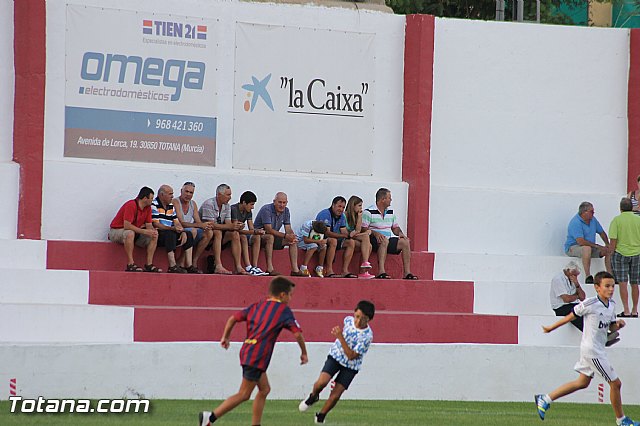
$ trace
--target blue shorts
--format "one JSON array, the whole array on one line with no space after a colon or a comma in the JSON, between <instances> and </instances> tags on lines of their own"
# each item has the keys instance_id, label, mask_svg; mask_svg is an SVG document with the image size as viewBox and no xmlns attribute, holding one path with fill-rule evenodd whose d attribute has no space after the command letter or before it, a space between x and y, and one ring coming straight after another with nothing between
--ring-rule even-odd
<instances>
[{"instance_id":1,"label":"blue shorts","mask_svg":"<svg viewBox=\"0 0 640 426\"><path fill-rule=\"evenodd\" d=\"M194 242L193 244L194 246L198 244L201 239L203 238L204 230L201 228L196 228L197 229L197 233L195 239L194 237ZM185 231L190 232L195 228L186 228L185 227Z\"/></svg>"},{"instance_id":2,"label":"blue shorts","mask_svg":"<svg viewBox=\"0 0 640 426\"><path fill-rule=\"evenodd\" d=\"M243 378L249 381L258 382L261 376L266 371L250 366L246 365L242 365L243 373Z\"/></svg>"},{"instance_id":3,"label":"blue shorts","mask_svg":"<svg viewBox=\"0 0 640 426\"><path fill-rule=\"evenodd\" d=\"M323 367L322 372L329 374L332 378L337 372L338 374L336 378L335 377L335 382L340 384L347 390L350 384L358 372L357 370L354 370L341 365L334 358L329 355Z\"/></svg>"}]
</instances>

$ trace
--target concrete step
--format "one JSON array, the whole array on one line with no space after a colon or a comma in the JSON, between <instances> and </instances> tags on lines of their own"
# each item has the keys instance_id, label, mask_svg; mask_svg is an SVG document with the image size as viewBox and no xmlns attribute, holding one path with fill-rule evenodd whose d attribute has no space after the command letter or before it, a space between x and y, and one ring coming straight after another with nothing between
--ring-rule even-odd
<instances>
[{"instance_id":1,"label":"concrete step","mask_svg":"<svg viewBox=\"0 0 640 426\"><path fill-rule=\"evenodd\" d=\"M513 344L517 343L517 317L464 314L379 311L371 323L376 343L480 343ZM218 341L228 318L240 308L178 308L156 307L135 307L135 342L204 341ZM334 325L341 325L345 316L352 314L352 310L310 310L294 309L294 313L302 328L306 340L313 342L331 342L335 340L329 332ZM232 341L244 341L245 333L244 327L236 327L232 335ZM280 339L286 341L294 341L291 333L283 330Z\"/></svg>"},{"instance_id":2,"label":"concrete step","mask_svg":"<svg viewBox=\"0 0 640 426\"><path fill-rule=\"evenodd\" d=\"M122 245L109 242L53 241L47 241L47 268L52 269L85 270L114 271L123 271L126 265L126 256ZM412 257L412 272L422 279L433 279L433 254L426 252L413 252ZM289 274L290 268L287 249L274 252L274 268L284 274ZM400 278L402 274L402 261L400 256L390 255L386 261L386 271L395 278ZM164 249L159 248L155 255L154 262L166 272L167 266L167 261ZM226 268L231 270L233 263L230 250L226 249L222 251L222 261ZM140 265L145 264L145 251L137 246L134 255L134 260ZM360 262L360 257L357 253L350 265L351 272L357 273ZM339 252L334 264L334 272L341 272L342 264L342 252ZM206 270L206 256L212 252L205 252L198 265L202 270ZM370 260L373 266L372 273L377 271L376 255L371 255ZM264 252L261 252L259 266L265 270ZM299 250L298 254L299 264L303 258L303 252ZM311 267L315 267L315 263L312 263Z\"/></svg>"},{"instance_id":3,"label":"concrete step","mask_svg":"<svg viewBox=\"0 0 640 426\"><path fill-rule=\"evenodd\" d=\"M46 265L46 241L37 240L7 239L0 239L0 268L23 269L44 269Z\"/></svg>"},{"instance_id":4,"label":"concrete step","mask_svg":"<svg viewBox=\"0 0 640 426\"><path fill-rule=\"evenodd\" d=\"M0 303L72 304L87 305L89 298L89 273L85 271L71 271L16 269L0 269L0 275L2 279L0 283Z\"/></svg>"},{"instance_id":5,"label":"concrete step","mask_svg":"<svg viewBox=\"0 0 640 426\"><path fill-rule=\"evenodd\" d=\"M133 308L109 306L93 306L34 304L5 304L0 305L0 342L55 343L66 343L73 342L124 343L133 341L133 325L134 315Z\"/></svg>"},{"instance_id":6,"label":"concrete step","mask_svg":"<svg viewBox=\"0 0 640 426\"><path fill-rule=\"evenodd\" d=\"M100 305L214 307L229 307L246 306L267 296L270 277L207 275L180 275L90 271L89 303ZM330 310L337 309L349 311L353 309L359 300L368 299L374 302L378 312L385 310L400 311L473 313L473 283L418 280L332 279L290 277L296 284L292 304L293 308Z\"/></svg>"}]
</instances>

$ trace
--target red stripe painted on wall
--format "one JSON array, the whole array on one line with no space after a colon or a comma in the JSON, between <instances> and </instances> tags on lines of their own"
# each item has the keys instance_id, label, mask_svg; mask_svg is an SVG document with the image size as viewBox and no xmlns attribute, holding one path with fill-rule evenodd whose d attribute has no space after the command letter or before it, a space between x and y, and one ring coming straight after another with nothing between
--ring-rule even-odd
<instances>
[{"instance_id":1,"label":"red stripe painted on wall","mask_svg":"<svg viewBox=\"0 0 640 426\"><path fill-rule=\"evenodd\" d=\"M46 0L21 0L14 2L14 37L15 89L13 143L13 160L20 165L20 178L17 238L40 239L41 235L43 172L44 123L45 74L46 66Z\"/></svg>"},{"instance_id":2,"label":"red stripe painted on wall","mask_svg":"<svg viewBox=\"0 0 640 426\"><path fill-rule=\"evenodd\" d=\"M637 189L637 176L640 175L640 29L632 29L630 40L630 61L628 91L628 190Z\"/></svg>"},{"instance_id":3,"label":"red stripe painted on wall","mask_svg":"<svg viewBox=\"0 0 640 426\"><path fill-rule=\"evenodd\" d=\"M409 184L408 203L407 232L412 242L412 249L418 251L428 251L429 203L430 173L430 140L432 109L434 43L435 18L429 15L408 15L406 19L404 69L404 110L403 153L402 158L403 180Z\"/></svg>"}]
</instances>

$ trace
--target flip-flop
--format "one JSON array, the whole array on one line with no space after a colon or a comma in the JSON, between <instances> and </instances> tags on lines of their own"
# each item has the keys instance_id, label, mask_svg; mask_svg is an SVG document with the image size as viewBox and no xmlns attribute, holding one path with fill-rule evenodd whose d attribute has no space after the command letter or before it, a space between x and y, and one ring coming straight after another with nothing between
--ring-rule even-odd
<instances>
[{"instance_id":1,"label":"flip-flop","mask_svg":"<svg viewBox=\"0 0 640 426\"><path fill-rule=\"evenodd\" d=\"M419 278L415 275L411 273L409 273L403 278L406 280L418 280Z\"/></svg>"},{"instance_id":2,"label":"flip-flop","mask_svg":"<svg viewBox=\"0 0 640 426\"><path fill-rule=\"evenodd\" d=\"M343 276L345 278L357 278L358 276L356 274L350 273L348 273Z\"/></svg>"},{"instance_id":3,"label":"flip-flop","mask_svg":"<svg viewBox=\"0 0 640 426\"><path fill-rule=\"evenodd\" d=\"M340 274L334 273L331 274L327 275L326 274L325 278L344 278L345 276Z\"/></svg>"},{"instance_id":4,"label":"flip-flop","mask_svg":"<svg viewBox=\"0 0 640 426\"><path fill-rule=\"evenodd\" d=\"M391 279L391 277L385 272L386 273L381 273L375 276L376 279Z\"/></svg>"},{"instance_id":5,"label":"flip-flop","mask_svg":"<svg viewBox=\"0 0 640 426\"><path fill-rule=\"evenodd\" d=\"M633 314L633 313L629 316L633 318L638 318L638 313Z\"/></svg>"},{"instance_id":6,"label":"flip-flop","mask_svg":"<svg viewBox=\"0 0 640 426\"><path fill-rule=\"evenodd\" d=\"M623 312L618 314L617 313L616 317L621 318L628 318L632 317L632 314L626 314Z\"/></svg>"},{"instance_id":7,"label":"flip-flop","mask_svg":"<svg viewBox=\"0 0 640 426\"><path fill-rule=\"evenodd\" d=\"M213 274L226 275L231 275L234 273L228 270L220 271L216 268L213 273Z\"/></svg>"}]
</instances>

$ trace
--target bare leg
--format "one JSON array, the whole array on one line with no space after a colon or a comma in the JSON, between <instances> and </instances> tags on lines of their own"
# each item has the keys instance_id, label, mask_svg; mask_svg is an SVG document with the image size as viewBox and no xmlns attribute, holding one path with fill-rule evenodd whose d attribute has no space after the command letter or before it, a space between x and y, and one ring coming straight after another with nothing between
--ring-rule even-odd
<instances>
[{"instance_id":1,"label":"bare leg","mask_svg":"<svg viewBox=\"0 0 640 426\"><path fill-rule=\"evenodd\" d=\"M312 393L315 395L319 395L322 390L327 386L331 379L331 377L328 373L324 372L321 372L319 377L313 386Z\"/></svg>"},{"instance_id":2,"label":"bare leg","mask_svg":"<svg viewBox=\"0 0 640 426\"><path fill-rule=\"evenodd\" d=\"M382 243L378 243L378 248L377 252L378 258L378 273L380 274L385 273L385 265L387 254L388 243L388 239L386 238L385 238Z\"/></svg>"},{"instance_id":3,"label":"bare leg","mask_svg":"<svg viewBox=\"0 0 640 426\"><path fill-rule=\"evenodd\" d=\"M289 255L291 267L291 271L295 272L299 272L299 269L297 259L298 251L296 243L288 246Z\"/></svg>"},{"instance_id":4,"label":"bare leg","mask_svg":"<svg viewBox=\"0 0 640 426\"><path fill-rule=\"evenodd\" d=\"M274 239L273 235L269 234L265 234L262 238L263 242L264 240L265 255L267 267L267 272L271 272L274 270L272 258L273 258L273 253Z\"/></svg>"},{"instance_id":5,"label":"bare leg","mask_svg":"<svg viewBox=\"0 0 640 426\"><path fill-rule=\"evenodd\" d=\"M621 388L622 384L619 378L614 381L609 382L610 390L610 398L611 404L615 415L617 419L624 416L621 397Z\"/></svg>"},{"instance_id":6,"label":"bare leg","mask_svg":"<svg viewBox=\"0 0 640 426\"><path fill-rule=\"evenodd\" d=\"M252 425L257 425L261 424L261 419L266 401L268 395L271 389L268 380L266 372L261 375L257 385L258 391L254 399L252 410Z\"/></svg>"},{"instance_id":7,"label":"bare leg","mask_svg":"<svg viewBox=\"0 0 640 426\"><path fill-rule=\"evenodd\" d=\"M216 273L228 274L232 273L222 265L221 258L221 253L223 241L223 237L227 242L229 237L226 233L224 236L221 230L214 230L213 243L213 251L214 255L215 265L214 269Z\"/></svg>"},{"instance_id":8,"label":"bare leg","mask_svg":"<svg viewBox=\"0 0 640 426\"><path fill-rule=\"evenodd\" d=\"M638 312L639 291L639 288L637 284L632 284L631 287L632 302L632 306L631 313L633 314L637 314Z\"/></svg>"},{"instance_id":9,"label":"bare leg","mask_svg":"<svg viewBox=\"0 0 640 426\"><path fill-rule=\"evenodd\" d=\"M333 263L337 246L337 239L333 238L327 238L327 242L325 270L324 271L326 276L330 275L334 273L333 268Z\"/></svg>"},{"instance_id":10,"label":"bare leg","mask_svg":"<svg viewBox=\"0 0 640 426\"><path fill-rule=\"evenodd\" d=\"M197 266L200 257L209 243L212 239L214 234L213 235L213 230L204 230L203 236L201 240L199 241L194 253L193 258L193 264Z\"/></svg>"},{"instance_id":11,"label":"bare leg","mask_svg":"<svg viewBox=\"0 0 640 426\"><path fill-rule=\"evenodd\" d=\"M398 238L398 248L402 250L401 254L403 263L403 277L411 273L410 268L411 252L409 240L402 238Z\"/></svg>"},{"instance_id":12,"label":"bare leg","mask_svg":"<svg viewBox=\"0 0 640 426\"><path fill-rule=\"evenodd\" d=\"M153 259L157 246L158 241L157 236L151 238L151 240L147 246L147 263L145 264L149 265L153 264Z\"/></svg>"},{"instance_id":13,"label":"bare leg","mask_svg":"<svg viewBox=\"0 0 640 426\"><path fill-rule=\"evenodd\" d=\"M173 267L176 266L175 253L175 251L172 251L167 253L169 267Z\"/></svg>"},{"instance_id":14,"label":"bare leg","mask_svg":"<svg viewBox=\"0 0 640 426\"><path fill-rule=\"evenodd\" d=\"M554 401L561 397L568 395L578 390L587 388L591 382L591 378L581 373L578 378L575 380L562 385L558 388L549 394L552 401Z\"/></svg>"},{"instance_id":15,"label":"bare leg","mask_svg":"<svg viewBox=\"0 0 640 426\"><path fill-rule=\"evenodd\" d=\"M604 259L605 267L607 271L607 272L612 273L611 259L611 255L607 255Z\"/></svg>"},{"instance_id":16,"label":"bare leg","mask_svg":"<svg viewBox=\"0 0 640 426\"><path fill-rule=\"evenodd\" d=\"M235 394L229 397L214 410L213 412L217 418L222 416L250 398L252 392L258 383L243 378L241 383L240 390Z\"/></svg>"},{"instance_id":17,"label":"bare leg","mask_svg":"<svg viewBox=\"0 0 640 426\"><path fill-rule=\"evenodd\" d=\"M344 393L345 389L340 383L336 383L334 388L331 392L320 412L321 413L326 415L337 403L340 399L342 394Z\"/></svg>"},{"instance_id":18,"label":"bare leg","mask_svg":"<svg viewBox=\"0 0 640 426\"><path fill-rule=\"evenodd\" d=\"M344 252L343 256L343 260L342 273L346 275L349 273L349 266L353 256L355 248L355 243L353 239L344 239L343 242Z\"/></svg>"},{"instance_id":19,"label":"bare leg","mask_svg":"<svg viewBox=\"0 0 640 426\"><path fill-rule=\"evenodd\" d=\"M240 241L242 257L243 261L246 266L251 265L251 262L249 254L248 241L247 236L243 234L240 234Z\"/></svg>"},{"instance_id":20,"label":"bare leg","mask_svg":"<svg viewBox=\"0 0 640 426\"><path fill-rule=\"evenodd\" d=\"M224 242L230 241L231 243L232 256L234 263L234 268L236 273L241 274L248 274L242 266L241 261L241 255L242 253L240 239L240 233L236 231L227 231L225 234Z\"/></svg>"},{"instance_id":21,"label":"bare leg","mask_svg":"<svg viewBox=\"0 0 640 426\"><path fill-rule=\"evenodd\" d=\"M620 298L623 306L623 310L625 315L627 315L630 313L628 299L628 293L627 282L621 282L618 284L619 288ZM636 288L637 290L637 286L635 286ZM632 290L633 292L633 287ZM637 309L637 304L636 307Z\"/></svg>"},{"instance_id":22,"label":"bare leg","mask_svg":"<svg viewBox=\"0 0 640 426\"><path fill-rule=\"evenodd\" d=\"M252 251L252 265L257 267L258 266L260 250L261 242L261 236L259 235L254 235L251 237Z\"/></svg>"},{"instance_id":23,"label":"bare leg","mask_svg":"<svg viewBox=\"0 0 640 426\"><path fill-rule=\"evenodd\" d=\"M315 248L310 248L306 250L305 251L305 255L303 260L303 264L306 266L308 266L311 259L314 253L316 252L317 248L313 247Z\"/></svg>"},{"instance_id":24,"label":"bare leg","mask_svg":"<svg viewBox=\"0 0 640 426\"><path fill-rule=\"evenodd\" d=\"M591 253L592 249L588 246L582 246L582 255L581 260L582 258L583 267L585 272L585 276L587 277L592 274L590 272Z\"/></svg>"},{"instance_id":25,"label":"bare leg","mask_svg":"<svg viewBox=\"0 0 640 426\"><path fill-rule=\"evenodd\" d=\"M183 264L188 268L192 266L192 261L193 247L191 247L187 250L183 250L183 256L182 254Z\"/></svg>"},{"instance_id":26,"label":"bare leg","mask_svg":"<svg viewBox=\"0 0 640 426\"><path fill-rule=\"evenodd\" d=\"M130 230L124 230L124 247L127 258L127 264L131 264L135 263L133 259L133 254L135 238L135 232Z\"/></svg>"}]
</instances>

